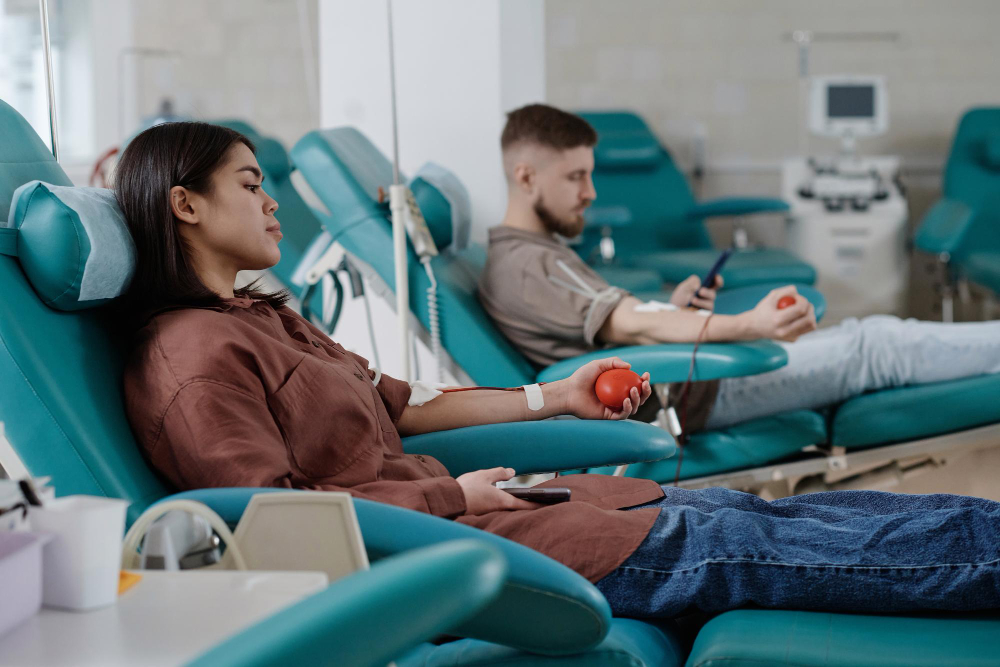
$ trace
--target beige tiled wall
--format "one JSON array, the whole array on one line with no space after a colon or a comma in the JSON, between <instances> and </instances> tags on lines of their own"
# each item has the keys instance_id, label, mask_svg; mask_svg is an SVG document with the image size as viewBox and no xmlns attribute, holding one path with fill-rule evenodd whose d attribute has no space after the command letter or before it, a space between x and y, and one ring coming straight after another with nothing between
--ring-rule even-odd
<instances>
[{"instance_id":1,"label":"beige tiled wall","mask_svg":"<svg viewBox=\"0 0 1000 667\"><path fill-rule=\"evenodd\" d=\"M891 33L885 41L815 42L811 49L811 73L866 73L886 75L890 97L890 129L887 135L862 142L863 151L899 154L920 161L942 159L958 115L970 105L1000 102L1000 2L993 0L669 0L547 0L547 93L551 102L572 107L631 107L641 111L683 159L696 123L706 127L711 160L775 160L799 152L798 66L796 46L785 36L797 29L843 33ZM828 149L832 145L819 139L810 142L813 149Z\"/></svg>"},{"instance_id":2,"label":"beige tiled wall","mask_svg":"<svg viewBox=\"0 0 1000 667\"><path fill-rule=\"evenodd\" d=\"M237 117L249 120L262 132L280 138L288 147L306 132L317 127L319 120L318 107L311 105L307 87L307 76L317 91L315 54L308 69L303 61L303 41L299 28L298 3L294 0L136 0L134 4L134 38L136 47L174 50L180 53L169 66L163 59L146 59L141 70L144 74L142 109L146 112L155 109L162 95L174 92L179 112L203 118ZM317 48L317 0L306 2L311 42Z\"/></svg>"},{"instance_id":3,"label":"beige tiled wall","mask_svg":"<svg viewBox=\"0 0 1000 667\"><path fill-rule=\"evenodd\" d=\"M546 0L546 73L548 102L568 108L632 108L645 116L683 166L692 164L696 134L703 134L708 171L699 191L704 196L724 194L778 194L780 159L801 153L830 153L836 146L829 140L804 136L804 96L800 92L797 47L789 38L791 31L802 29L830 33L849 33L843 41L815 41L810 50L811 74L881 74L887 78L890 114L888 134L858 142L862 153L902 155L913 224L938 194L940 168L960 114L972 105L1000 104L1000 2L994 0L620 0ZM931 317L927 275L914 275L913 315ZM756 241L782 243L783 229L761 221L750 228ZM726 225L716 225L712 232L720 241L729 234Z\"/></svg>"}]
</instances>

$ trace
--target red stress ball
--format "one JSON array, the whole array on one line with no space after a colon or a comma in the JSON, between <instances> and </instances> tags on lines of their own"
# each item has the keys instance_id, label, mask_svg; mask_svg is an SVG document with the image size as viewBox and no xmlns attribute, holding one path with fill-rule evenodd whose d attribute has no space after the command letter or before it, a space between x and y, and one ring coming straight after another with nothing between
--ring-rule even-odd
<instances>
[{"instance_id":1,"label":"red stress ball","mask_svg":"<svg viewBox=\"0 0 1000 667\"><path fill-rule=\"evenodd\" d=\"M787 295L780 298L777 303L777 309L784 309L793 305L797 302L794 296Z\"/></svg>"},{"instance_id":2,"label":"red stress ball","mask_svg":"<svg viewBox=\"0 0 1000 667\"><path fill-rule=\"evenodd\" d=\"M630 391L634 386L641 394L642 388L642 378L632 370L624 369L612 369L599 374L595 384L595 392L600 402L606 406L617 411L621 410L625 399L629 397Z\"/></svg>"}]
</instances>

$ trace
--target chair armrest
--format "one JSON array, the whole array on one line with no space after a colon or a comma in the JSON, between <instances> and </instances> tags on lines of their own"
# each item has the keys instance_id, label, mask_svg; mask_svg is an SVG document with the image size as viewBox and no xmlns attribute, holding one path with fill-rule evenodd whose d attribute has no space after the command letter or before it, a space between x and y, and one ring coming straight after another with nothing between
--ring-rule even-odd
<instances>
[{"instance_id":1,"label":"chair armrest","mask_svg":"<svg viewBox=\"0 0 1000 667\"><path fill-rule=\"evenodd\" d=\"M339 580L327 588L259 622L217 645L194 660L189 667L225 667L302 665L327 664L333 661L345 667L362 667L387 664L418 644L446 632L484 607L498 595L506 575L507 565L500 553L491 547L469 540L436 545L384 560L374 565L371 570L359 572Z\"/></svg>"},{"instance_id":2,"label":"chair armrest","mask_svg":"<svg viewBox=\"0 0 1000 667\"><path fill-rule=\"evenodd\" d=\"M772 213L788 211L790 207L784 200L772 198L755 198L734 197L711 200L695 204L686 214L687 219L705 219L705 218L738 216L761 213Z\"/></svg>"},{"instance_id":3,"label":"chair armrest","mask_svg":"<svg viewBox=\"0 0 1000 667\"><path fill-rule=\"evenodd\" d=\"M475 470L503 466L513 467L519 474L546 472L660 460L672 456L677 449L673 439L665 430L640 422L624 421L620 422L566 419L530 422L517 422L468 427L402 438L404 451L411 454L427 454L441 461L453 477Z\"/></svg>"},{"instance_id":4,"label":"chair armrest","mask_svg":"<svg viewBox=\"0 0 1000 667\"><path fill-rule=\"evenodd\" d=\"M533 652L554 655L584 652L600 643L609 630L611 618L610 606L601 593L580 574L536 551L506 539L469 526L430 515L386 504L355 498L353 502L369 559L374 562L393 555L451 540L470 538L489 545L500 551L509 565L509 574L499 597L472 618L452 630L454 634L482 639ZM232 526L237 523L251 497L257 493L288 492L288 489L239 487L204 489L177 493L162 500L185 499L199 501L210 507Z\"/></svg>"},{"instance_id":5,"label":"chair armrest","mask_svg":"<svg viewBox=\"0 0 1000 667\"><path fill-rule=\"evenodd\" d=\"M914 245L922 251L937 255L945 253L954 254L959 247L962 239L972 224L975 217L974 212L969 206L958 200L943 198L936 202L926 213L918 226L914 239Z\"/></svg>"},{"instance_id":6,"label":"chair armrest","mask_svg":"<svg viewBox=\"0 0 1000 667\"><path fill-rule=\"evenodd\" d=\"M552 381L568 377L579 367L593 360L616 356L631 364L635 371L641 373L649 371L652 383L684 382L688 376L694 345L689 343L676 343L657 345L642 345L603 349L558 362L541 371L536 378L540 381ZM777 369L787 364L787 354L783 348L773 342L761 340L741 343L711 343L699 345L694 376L695 380L705 380L753 375Z\"/></svg>"},{"instance_id":7,"label":"chair armrest","mask_svg":"<svg viewBox=\"0 0 1000 667\"><path fill-rule=\"evenodd\" d=\"M723 288L717 295L715 313L726 315L734 315L751 309L773 289L787 286L788 283L767 283L730 289ZM809 285L795 284L798 293L810 301L814 307L817 321L821 320L827 308L827 302L822 293ZM668 300L669 295L661 291L640 291L632 294L643 301L657 300L662 301Z\"/></svg>"}]
</instances>

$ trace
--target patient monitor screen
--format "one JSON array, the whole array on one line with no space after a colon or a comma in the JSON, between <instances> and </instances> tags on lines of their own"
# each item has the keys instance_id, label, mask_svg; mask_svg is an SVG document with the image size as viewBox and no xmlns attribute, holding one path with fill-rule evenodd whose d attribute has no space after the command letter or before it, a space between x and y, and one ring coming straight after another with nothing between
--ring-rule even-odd
<instances>
[{"instance_id":1,"label":"patient monitor screen","mask_svg":"<svg viewBox=\"0 0 1000 667\"><path fill-rule=\"evenodd\" d=\"M831 119L852 118L872 118L875 114L875 90L873 85L832 85L827 88L827 117Z\"/></svg>"}]
</instances>

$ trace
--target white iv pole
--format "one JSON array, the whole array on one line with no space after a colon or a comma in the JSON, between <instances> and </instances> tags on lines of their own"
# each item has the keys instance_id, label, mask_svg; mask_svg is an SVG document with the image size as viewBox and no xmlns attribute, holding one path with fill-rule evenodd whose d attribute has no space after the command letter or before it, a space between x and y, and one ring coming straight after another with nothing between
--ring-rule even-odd
<instances>
[{"instance_id":1,"label":"white iv pole","mask_svg":"<svg viewBox=\"0 0 1000 667\"><path fill-rule=\"evenodd\" d=\"M390 187L390 205L393 234L397 322L401 360L401 380L409 381L411 377L411 361L409 341L409 294L406 234L404 227L404 219L406 203L406 188L400 182L396 96L394 58L392 7L392 0L386 0L388 18L389 64L391 96L393 147L393 183Z\"/></svg>"},{"instance_id":2,"label":"white iv pole","mask_svg":"<svg viewBox=\"0 0 1000 667\"><path fill-rule=\"evenodd\" d=\"M51 147L54 158L58 161L59 157L58 136L55 101L55 89L49 27L48 6L48 0L39 0L42 42L45 66L47 89L47 98L50 126Z\"/></svg>"}]
</instances>

